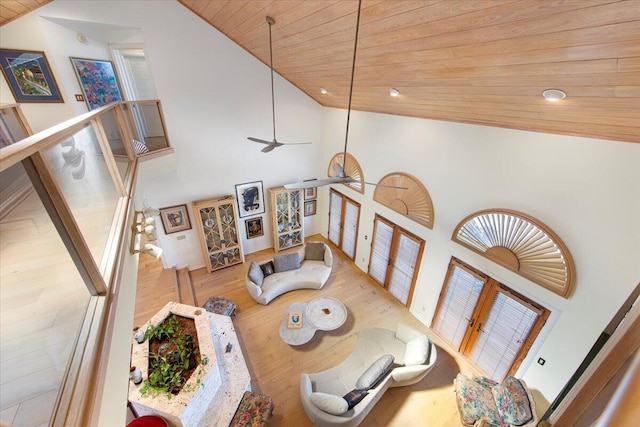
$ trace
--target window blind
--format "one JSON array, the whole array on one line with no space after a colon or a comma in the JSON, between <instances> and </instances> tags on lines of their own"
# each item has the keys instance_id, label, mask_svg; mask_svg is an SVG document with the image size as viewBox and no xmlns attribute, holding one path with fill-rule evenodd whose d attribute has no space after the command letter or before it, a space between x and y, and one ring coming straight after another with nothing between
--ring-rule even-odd
<instances>
[{"instance_id":1,"label":"window blind","mask_svg":"<svg viewBox=\"0 0 640 427\"><path fill-rule=\"evenodd\" d=\"M459 350L478 300L486 280L481 279L462 268L458 266L454 266L446 286L445 294L437 315L433 328L440 336L446 340L457 350Z\"/></svg>"},{"instance_id":2,"label":"window blind","mask_svg":"<svg viewBox=\"0 0 640 427\"><path fill-rule=\"evenodd\" d=\"M337 194L333 192L330 192L330 203L329 226L329 240L337 246L340 246L340 223L342 215L342 198Z\"/></svg>"},{"instance_id":3,"label":"window blind","mask_svg":"<svg viewBox=\"0 0 640 427\"><path fill-rule=\"evenodd\" d=\"M353 259L355 255L356 242L357 226L359 211L359 206L355 205L348 200L346 200L345 207L345 211L342 241L342 250L349 258Z\"/></svg>"},{"instance_id":4,"label":"window blind","mask_svg":"<svg viewBox=\"0 0 640 427\"><path fill-rule=\"evenodd\" d=\"M375 280L382 285L385 283L393 235L393 227L378 219L375 220L375 232L372 245L372 252L370 260L369 275Z\"/></svg>"},{"instance_id":5,"label":"window blind","mask_svg":"<svg viewBox=\"0 0 640 427\"><path fill-rule=\"evenodd\" d=\"M496 381L501 381L506 376L514 361L522 345L527 338L538 317L538 313L499 289L496 294L489 314L485 323L481 329L481 333L469 358Z\"/></svg>"},{"instance_id":6,"label":"window blind","mask_svg":"<svg viewBox=\"0 0 640 427\"><path fill-rule=\"evenodd\" d=\"M400 234L398 245L398 249L396 252L388 288L389 292L405 305L407 304L412 283L416 264L420 249L420 244L404 234Z\"/></svg>"}]
</instances>

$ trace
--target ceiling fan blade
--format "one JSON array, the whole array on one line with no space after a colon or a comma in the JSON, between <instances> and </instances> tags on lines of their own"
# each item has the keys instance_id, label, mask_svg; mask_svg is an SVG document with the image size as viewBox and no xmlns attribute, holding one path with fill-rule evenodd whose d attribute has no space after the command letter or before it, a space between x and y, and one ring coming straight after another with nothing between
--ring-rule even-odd
<instances>
[{"instance_id":1,"label":"ceiling fan blade","mask_svg":"<svg viewBox=\"0 0 640 427\"><path fill-rule=\"evenodd\" d=\"M279 144L284 145L302 145L313 144L310 142L295 143L285 142L278 142Z\"/></svg>"},{"instance_id":2,"label":"ceiling fan blade","mask_svg":"<svg viewBox=\"0 0 640 427\"><path fill-rule=\"evenodd\" d=\"M298 182L296 183L286 184L283 186L287 189L303 189L316 187L339 183L345 183L345 178L336 177L334 178L318 179L318 180Z\"/></svg>"},{"instance_id":3,"label":"ceiling fan blade","mask_svg":"<svg viewBox=\"0 0 640 427\"><path fill-rule=\"evenodd\" d=\"M368 182L364 182L364 184L371 185L378 187L382 187L389 188L397 189L408 190L408 187L394 186L390 185L380 184Z\"/></svg>"},{"instance_id":4,"label":"ceiling fan blade","mask_svg":"<svg viewBox=\"0 0 640 427\"><path fill-rule=\"evenodd\" d=\"M273 141L269 141L253 137L248 137L247 139L252 141L269 145L272 145L273 143Z\"/></svg>"},{"instance_id":5,"label":"ceiling fan blade","mask_svg":"<svg viewBox=\"0 0 640 427\"><path fill-rule=\"evenodd\" d=\"M344 171L342 166L340 164L336 163L335 162L332 166L333 171L336 177L345 177Z\"/></svg>"},{"instance_id":6,"label":"ceiling fan blade","mask_svg":"<svg viewBox=\"0 0 640 427\"><path fill-rule=\"evenodd\" d=\"M273 144L269 144L261 150L261 152L266 153L271 151L277 147L279 145Z\"/></svg>"}]
</instances>

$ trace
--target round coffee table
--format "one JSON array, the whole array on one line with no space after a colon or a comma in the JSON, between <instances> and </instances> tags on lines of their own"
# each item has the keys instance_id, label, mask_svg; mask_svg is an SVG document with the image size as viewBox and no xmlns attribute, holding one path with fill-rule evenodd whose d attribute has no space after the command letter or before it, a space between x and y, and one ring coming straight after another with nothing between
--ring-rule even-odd
<instances>
[{"instance_id":1,"label":"round coffee table","mask_svg":"<svg viewBox=\"0 0 640 427\"><path fill-rule=\"evenodd\" d=\"M339 300L329 297L318 297L308 303L300 302L296 302L287 307L285 319L280 323L279 332L283 341L291 345L301 345L310 341L318 330L327 331L336 329L343 325L347 318L347 311L345 306ZM301 328L288 328L288 314L295 311L303 312Z\"/></svg>"}]
</instances>

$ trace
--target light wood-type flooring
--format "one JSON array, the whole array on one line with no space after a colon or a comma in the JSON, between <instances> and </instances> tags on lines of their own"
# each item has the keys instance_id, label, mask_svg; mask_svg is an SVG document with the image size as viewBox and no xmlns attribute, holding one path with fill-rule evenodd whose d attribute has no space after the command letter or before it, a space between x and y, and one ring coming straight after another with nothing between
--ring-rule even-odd
<instances>
[{"instance_id":1,"label":"light wood-type flooring","mask_svg":"<svg viewBox=\"0 0 640 427\"><path fill-rule=\"evenodd\" d=\"M252 379L252 389L274 398L275 408L269 426L312 426L306 415L299 398L299 379L301 373L322 371L340 363L351 351L356 342L358 330L369 327L380 327L394 329L400 320L425 332L438 345L438 358L435 366L425 378L415 385L389 389L361 425L372 426L450 427L460 425L453 388L453 380L458 372L473 374L473 368L416 318L401 304L360 270L334 246L329 243L334 253L334 263L331 277L322 290L298 290L284 294L265 306L255 303L245 288L245 275L251 261L262 262L273 257L274 251L270 249L248 255L244 264L209 273L204 268L190 272L197 306L201 305L211 296L222 296L233 300L237 306L237 313L233 320ZM288 305L297 301L307 302L319 296L331 296L343 302L348 310L348 321L337 330L317 333L309 343L295 347L285 344L279 337L278 328ZM135 325L142 325L168 301L176 299L175 274L172 270L162 270L162 263L147 255L141 255L136 301ZM311 240L325 240L316 234Z\"/></svg>"},{"instance_id":2,"label":"light wood-type flooring","mask_svg":"<svg viewBox=\"0 0 640 427\"><path fill-rule=\"evenodd\" d=\"M88 300L90 296L63 243L36 193L32 192L20 205L0 221L0 420L14 427L30 427L48 425L58 392L66 370L69 356L74 348L79 328L84 317Z\"/></svg>"}]
</instances>

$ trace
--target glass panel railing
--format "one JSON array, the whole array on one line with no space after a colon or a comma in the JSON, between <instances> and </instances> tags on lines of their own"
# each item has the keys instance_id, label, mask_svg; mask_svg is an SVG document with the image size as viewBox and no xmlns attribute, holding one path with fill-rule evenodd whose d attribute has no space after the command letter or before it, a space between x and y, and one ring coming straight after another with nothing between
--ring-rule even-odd
<instances>
[{"instance_id":1,"label":"glass panel railing","mask_svg":"<svg viewBox=\"0 0 640 427\"><path fill-rule=\"evenodd\" d=\"M106 249L120 194L115 185L107 164L107 161L91 125L87 124L79 131L56 144L44 150L44 156L51 172L90 250L96 264L101 266L103 254Z\"/></svg>"},{"instance_id":2,"label":"glass panel railing","mask_svg":"<svg viewBox=\"0 0 640 427\"><path fill-rule=\"evenodd\" d=\"M49 425L53 410L65 376L68 363L75 348L79 330L85 315L90 294L37 194L32 193L0 220L0 242L2 242L0 272L0 363L1 369L0 420L10 426L32 426ZM5 171L0 174L0 181L4 179Z\"/></svg>"},{"instance_id":3,"label":"glass panel railing","mask_svg":"<svg viewBox=\"0 0 640 427\"><path fill-rule=\"evenodd\" d=\"M0 148L10 145L25 138L31 134L30 130L23 117L18 106L10 106L0 107Z\"/></svg>"},{"instance_id":4,"label":"glass panel railing","mask_svg":"<svg viewBox=\"0 0 640 427\"><path fill-rule=\"evenodd\" d=\"M124 142L126 138L118 125L114 108L100 115L98 119L100 120L106 138L117 165L120 176L124 181L129 161L129 157Z\"/></svg>"},{"instance_id":5,"label":"glass panel railing","mask_svg":"<svg viewBox=\"0 0 640 427\"><path fill-rule=\"evenodd\" d=\"M170 146L166 135L164 121L161 106L159 100L145 100L143 101L130 101L123 104L126 114L128 123L133 135L133 139L140 142L142 146L138 145L135 153L139 155L167 148Z\"/></svg>"}]
</instances>

